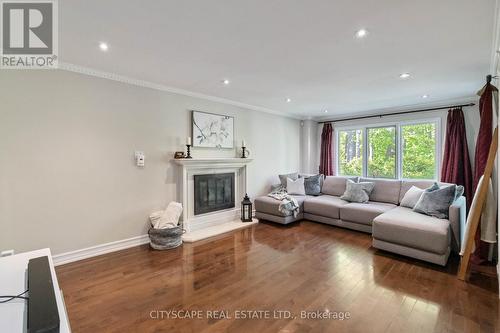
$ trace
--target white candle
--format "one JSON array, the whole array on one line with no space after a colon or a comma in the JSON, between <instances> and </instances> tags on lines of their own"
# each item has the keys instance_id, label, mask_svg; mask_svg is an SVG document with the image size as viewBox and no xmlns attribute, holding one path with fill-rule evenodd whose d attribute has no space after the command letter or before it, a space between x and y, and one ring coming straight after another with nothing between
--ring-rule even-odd
<instances>
[{"instance_id":1,"label":"white candle","mask_svg":"<svg viewBox=\"0 0 500 333\"><path fill-rule=\"evenodd\" d=\"M191 137L187 137L186 141L186 145L191 145Z\"/></svg>"},{"instance_id":2,"label":"white candle","mask_svg":"<svg viewBox=\"0 0 500 333\"><path fill-rule=\"evenodd\" d=\"M242 147L246 147L246 143L245 140L242 140Z\"/></svg>"}]
</instances>

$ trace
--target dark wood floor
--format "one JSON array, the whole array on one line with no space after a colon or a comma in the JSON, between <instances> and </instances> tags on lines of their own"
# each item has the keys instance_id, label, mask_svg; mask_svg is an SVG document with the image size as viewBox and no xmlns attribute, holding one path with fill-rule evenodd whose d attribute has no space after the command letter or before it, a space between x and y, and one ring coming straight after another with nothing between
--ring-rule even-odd
<instances>
[{"instance_id":1,"label":"dark wood floor","mask_svg":"<svg viewBox=\"0 0 500 333\"><path fill-rule=\"evenodd\" d=\"M288 227L262 223L252 228L221 236L215 240L189 244L170 251L153 251L146 245L58 267L57 273L64 295L73 332L331 332L496 332L500 331L498 291L495 278L476 273L471 275L469 284L456 280L458 258L453 258L445 268L371 249L371 237L367 234L310 222L302 222ZM166 312L163 319L150 318L160 316L159 311L172 311L183 317L187 314L181 310L202 310L200 319L169 319ZM348 313L351 319L301 319L301 310L311 316L316 310L331 317ZM261 316L286 316L287 312L275 313L274 310L290 311L293 318L235 319L235 314L256 316L259 310ZM206 318L227 315L233 317L229 319ZM203 312L220 310L228 312Z\"/></svg>"}]
</instances>

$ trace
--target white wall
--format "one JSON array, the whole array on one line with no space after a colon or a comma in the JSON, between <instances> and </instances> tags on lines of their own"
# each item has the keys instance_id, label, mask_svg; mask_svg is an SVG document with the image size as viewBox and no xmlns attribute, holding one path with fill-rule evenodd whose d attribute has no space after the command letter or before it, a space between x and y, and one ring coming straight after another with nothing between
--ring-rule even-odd
<instances>
[{"instance_id":1,"label":"white wall","mask_svg":"<svg viewBox=\"0 0 500 333\"><path fill-rule=\"evenodd\" d=\"M249 195L253 197L265 193L270 183L277 182L277 174L299 170L300 121L204 100L64 71L1 71L0 81L0 250L14 249L18 252L49 246L55 254L145 234L147 229L147 217L150 212L163 208L169 201L176 200L175 166L171 161L174 152L184 149L185 138L190 132L190 109L231 115L235 117L235 142L245 139L254 159L249 168ZM194 157L236 157L235 150L193 149ZM142 170L134 165L133 155L135 150L145 151L147 165Z\"/></svg>"},{"instance_id":2,"label":"white wall","mask_svg":"<svg viewBox=\"0 0 500 333\"><path fill-rule=\"evenodd\" d=\"M385 116L381 118L373 118L358 120L339 122L334 124L334 129L339 127L359 125L362 126L370 124L378 124L405 121L410 121L428 118L441 118L442 153L444 149L446 130L447 110L438 110L436 111L432 111L401 115L389 116ZM471 166L474 167L474 162L475 144L479 127L480 120L478 106L478 100L473 107L464 107L463 109L466 126L467 137L469 152L471 160ZM321 140L322 124L318 124L318 130L316 136L316 146L319 147ZM316 156L316 165L319 165L320 155L318 149Z\"/></svg>"},{"instance_id":3,"label":"white wall","mask_svg":"<svg viewBox=\"0 0 500 333\"><path fill-rule=\"evenodd\" d=\"M318 173L318 166L316 162L317 156L319 156L320 147L318 146L317 135L318 125L316 121L310 120L305 120L301 122L301 172L306 173Z\"/></svg>"}]
</instances>

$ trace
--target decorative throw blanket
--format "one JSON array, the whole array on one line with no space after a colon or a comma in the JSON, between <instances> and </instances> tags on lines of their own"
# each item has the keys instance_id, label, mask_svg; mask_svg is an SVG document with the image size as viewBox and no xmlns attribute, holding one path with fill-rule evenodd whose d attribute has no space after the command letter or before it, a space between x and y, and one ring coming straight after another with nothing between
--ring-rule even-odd
<instances>
[{"instance_id":1,"label":"decorative throw blanket","mask_svg":"<svg viewBox=\"0 0 500 333\"><path fill-rule=\"evenodd\" d=\"M296 218L299 212L299 206L297 200L293 197L289 195L284 187L280 186L272 191L268 196L280 201L279 207L279 211L286 216L290 216L292 215Z\"/></svg>"}]
</instances>

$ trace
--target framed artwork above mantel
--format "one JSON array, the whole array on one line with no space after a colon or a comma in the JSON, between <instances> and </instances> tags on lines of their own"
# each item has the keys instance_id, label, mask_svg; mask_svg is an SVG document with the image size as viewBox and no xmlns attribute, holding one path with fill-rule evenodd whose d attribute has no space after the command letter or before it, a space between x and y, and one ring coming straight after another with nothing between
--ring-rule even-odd
<instances>
[{"instance_id":1,"label":"framed artwork above mantel","mask_svg":"<svg viewBox=\"0 0 500 333\"><path fill-rule=\"evenodd\" d=\"M234 148L234 117L230 116L197 111L192 111L192 129L193 147L228 149Z\"/></svg>"}]
</instances>

